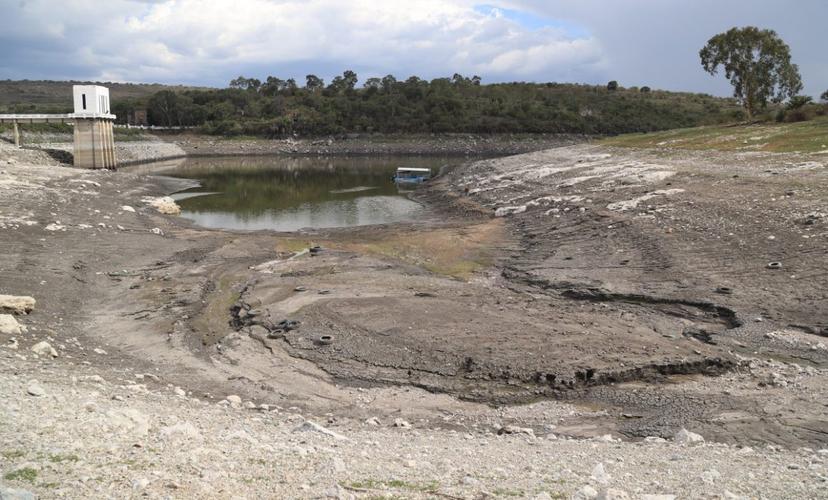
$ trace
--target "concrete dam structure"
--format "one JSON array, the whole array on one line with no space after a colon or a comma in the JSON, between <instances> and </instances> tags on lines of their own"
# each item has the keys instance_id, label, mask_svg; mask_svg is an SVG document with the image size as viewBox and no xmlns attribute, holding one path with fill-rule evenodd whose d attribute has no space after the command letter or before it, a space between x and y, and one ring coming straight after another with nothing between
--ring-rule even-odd
<instances>
[{"instance_id":1,"label":"concrete dam structure","mask_svg":"<svg viewBox=\"0 0 828 500\"><path fill-rule=\"evenodd\" d=\"M74 166L81 168L105 168L112 169L117 166L114 147L113 124L116 116L110 113L109 91L106 87L91 85L74 85L73 89L74 113L68 114L0 114L0 123L13 123L15 145L20 146L19 124L40 123L74 123Z\"/></svg>"}]
</instances>

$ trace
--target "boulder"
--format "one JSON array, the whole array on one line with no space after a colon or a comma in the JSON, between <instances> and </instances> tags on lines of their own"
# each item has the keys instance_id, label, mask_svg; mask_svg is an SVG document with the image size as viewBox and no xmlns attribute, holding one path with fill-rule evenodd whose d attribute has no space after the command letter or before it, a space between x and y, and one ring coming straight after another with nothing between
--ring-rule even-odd
<instances>
[{"instance_id":1,"label":"boulder","mask_svg":"<svg viewBox=\"0 0 828 500\"><path fill-rule=\"evenodd\" d=\"M0 312L15 314L28 314L34 309L36 302L33 297L25 296L0 295Z\"/></svg>"},{"instance_id":2,"label":"boulder","mask_svg":"<svg viewBox=\"0 0 828 500\"><path fill-rule=\"evenodd\" d=\"M316 423L309 420L307 420L304 422L293 431L296 432L314 432L322 434L333 438L339 440L348 440L348 438L322 426Z\"/></svg>"},{"instance_id":3,"label":"boulder","mask_svg":"<svg viewBox=\"0 0 828 500\"><path fill-rule=\"evenodd\" d=\"M402 428L410 428L411 424L405 420L401 418L396 418L393 423L394 428L395 427Z\"/></svg>"},{"instance_id":4,"label":"boulder","mask_svg":"<svg viewBox=\"0 0 828 500\"><path fill-rule=\"evenodd\" d=\"M596 500L630 500L630 496L626 492L622 490L612 488L608 488L600 492L596 498Z\"/></svg>"},{"instance_id":5,"label":"boulder","mask_svg":"<svg viewBox=\"0 0 828 500\"><path fill-rule=\"evenodd\" d=\"M529 428L525 428L517 426L511 425L507 425L499 428L498 431L498 435L509 434L523 434L528 435L534 437L534 433L533 429Z\"/></svg>"},{"instance_id":6,"label":"boulder","mask_svg":"<svg viewBox=\"0 0 828 500\"><path fill-rule=\"evenodd\" d=\"M47 342L42 341L31 347L31 351L32 351L39 356L44 357L49 356L53 358L58 357L57 351Z\"/></svg>"},{"instance_id":7,"label":"boulder","mask_svg":"<svg viewBox=\"0 0 828 500\"><path fill-rule=\"evenodd\" d=\"M694 433L683 428L678 431L674 437L674 441L677 443L690 445L694 444L703 443L704 439L701 435Z\"/></svg>"},{"instance_id":8,"label":"boulder","mask_svg":"<svg viewBox=\"0 0 828 500\"><path fill-rule=\"evenodd\" d=\"M112 429L125 434L130 434L136 436L147 436L150 424L148 417L137 410L130 408L114 409L106 412L107 422Z\"/></svg>"},{"instance_id":9,"label":"boulder","mask_svg":"<svg viewBox=\"0 0 828 500\"><path fill-rule=\"evenodd\" d=\"M606 471L602 463L598 463L593 469L591 476L593 480L600 484L605 484L609 483L610 477Z\"/></svg>"},{"instance_id":10,"label":"boulder","mask_svg":"<svg viewBox=\"0 0 828 500\"><path fill-rule=\"evenodd\" d=\"M590 485L586 485L576 491L572 498L575 500L594 500L598 495L598 491Z\"/></svg>"},{"instance_id":11,"label":"boulder","mask_svg":"<svg viewBox=\"0 0 828 500\"><path fill-rule=\"evenodd\" d=\"M26 490L20 489L16 489L0 485L0 500L36 500L37 497L32 493Z\"/></svg>"},{"instance_id":12,"label":"boulder","mask_svg":"<svg viewBox=\"0 0 828 500\"><path fill-rule=\"evenodd\" d=\"M181 209L171 197L164 196L166 197L150 198L144 198L142 201L147 204L156 209L159 213L167 215L180 215Z\"/></svg>"},{"instance_id":13,"label":"boulder","mask_svg":"<svg viewBox=\"0 0 828 500\"><path fill-rule=\"evenodd\" d=\"M198 429L192 424L188 422L184 422L161 428L159 435L162 440L175 441L181 441L200 440L202 436Z\"/></svg>"},{"instance_id":14,"label":"boulder","mask_svg":"<svg viewBox=\"0 0 828 500\"><path fill-rule=\"evenodd\" d=\"M16 318L10 314L0 314L0 334L11 335L18 335L22 333L22 329L21 325L17 322Z\"/></svg>"}]
</instances>

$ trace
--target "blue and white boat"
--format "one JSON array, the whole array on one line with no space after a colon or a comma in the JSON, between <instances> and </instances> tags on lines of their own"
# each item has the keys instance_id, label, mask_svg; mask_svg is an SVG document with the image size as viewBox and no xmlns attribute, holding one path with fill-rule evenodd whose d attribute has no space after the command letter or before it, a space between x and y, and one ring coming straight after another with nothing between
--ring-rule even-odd
<instances>
[{"instance_id":1,"label":"blue and white boat","mask_svg":"<svg viewBox=\"0 0 828 500\"><path fill-rule=\"evenodd\" d=\"M394 182L400 184L419 184L429 179L431 175L431 170L427 168L419 168L400 167L397 170L393 178Z\"/></svg>"}]
</instances>

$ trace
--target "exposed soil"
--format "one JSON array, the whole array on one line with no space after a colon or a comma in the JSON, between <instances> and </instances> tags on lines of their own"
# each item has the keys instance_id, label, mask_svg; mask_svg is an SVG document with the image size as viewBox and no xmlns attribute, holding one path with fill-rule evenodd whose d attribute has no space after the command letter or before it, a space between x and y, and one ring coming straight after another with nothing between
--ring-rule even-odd
<instances>
[{"instance_id":1,"label":"exposed soil","mask_svg":"<svg viewBox=\"0 0 828 500\"><path fill-rule=\"evenodd\" d=\"M90 363L104 370L127 368L158 374L160 387L169 382L211 401L235 392L251 400L354 421L402 416L433 428L456 426L455 414L486 429L508 421L542 430L553 420L557 435L587 437L609 433L631 439L671 435L684 426L715 441L821 447L827 442L828 350L828 171L823 157L773 154L651 152L582 144L464 165L416 193L431 215L413 224L285 233L207 230L159 213L141 200L184 188L186 181L148 176L152 167L115 172L83 171L62 166L42 152L0 144L0 293L35 296L38 309L23 320L29 328L21 347L50 337L60 353L59 364Z\"/></svg>"}]
</instances>

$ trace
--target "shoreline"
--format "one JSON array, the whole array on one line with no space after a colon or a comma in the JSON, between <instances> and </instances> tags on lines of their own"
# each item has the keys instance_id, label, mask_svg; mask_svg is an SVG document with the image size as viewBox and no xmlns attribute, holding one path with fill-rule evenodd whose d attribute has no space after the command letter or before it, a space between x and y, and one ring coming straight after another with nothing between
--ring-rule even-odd
<instances>
[{"instance_id":1,"label":"shoreline","mask_svg":"<svg viewBox=\"0 0 828 500\"><path fill-rule=\"evenodd\" d=\"M137 172L65 168L43 151L0 146L0 248L6 257L0 269L0 293L36 297L36 309L15 319L28 330L0 341L0 392L13 432L0 436L4 450L21 450L0 461L4 473L36 463L43 481L56 482L69 497L96 496L97 481L77 482L76 477L102 474L111 493L121 497L142 489L160 495L174 487L183 496L213 498L218 487L254 497L264 491L322 496L332 488L367 497L367 490L427 498L432 491L465 498L509 484L526 496L566 496L610 487L633 492L713 497L725 490L780 498L822 488L827 429L822 403L828 395L828 350L816 335L786 325L819 326L824 320L818 297L825 219L805 217L825 204L826 171L794 156L679 152L670 154L583 144L466 163L415 195L441 216L421 223L287 233L210 230L160 213L146 201L172 190L169 180ZM323 479L304 472L278 481L263 472L275 461L287 471L327 470ZM80 457L58 466L37 457L58 446ZM135 156L172 151L162 142L132 147ZM211 470L187 464L193 449L205 454ZM520 473L500 470L503 449ZM779 481L744 481L748 469ZM771 256L785 264L785 273L765 269ZM709 443L687 441L681 427L703 436ZM469 452L482 458L471 466L456 459ZM43 341L57 354L32 355ZM14 481L46 495L51 487ZM433 448L434 441L447 442L459 453ZM140 467L123 474L126 459ZM417 481L430 481L431 490L417 489ZM278 327L282 320L296 321L295 328ZM667 478L653 485L652 470ZM31 395L33 380L45 395ZM226 450L220 457L202 447ZM263 476L250 483L251 469Z\"/></svg>"},{"instance_id":2,"label":"shoreline","mask_svg":"<svg viewBox=\"0 0 828 500\"><path fill-rule=\"evenodd\" d=\"M142 134L139 140L119 141L116 135L115 148L119 166L125 166L191 157L250 156L447 156L465 157L484 156L506 156L590 141L590 137L564 134L554 135L512 135L506 134L485 136L465 134L449 135L404 135L343 138L273 139L222 138L188 133ZM71 164L72 137L67 134L47 133L24 134L23 149L50 151L54 155L61 155Z\"/></svg>"}]
</instances>

